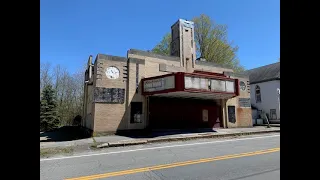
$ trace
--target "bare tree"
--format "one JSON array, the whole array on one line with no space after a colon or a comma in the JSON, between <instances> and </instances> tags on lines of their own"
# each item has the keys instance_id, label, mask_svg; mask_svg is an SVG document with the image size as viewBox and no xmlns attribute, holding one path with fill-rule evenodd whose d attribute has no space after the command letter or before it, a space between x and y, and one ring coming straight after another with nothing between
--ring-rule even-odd
<instances>
[{"instance_id":1,"label":"bare tree","mask_svg":"<svg viewBox=\"0 0 320 180\"><path fill-rule=\"evenodd\" d=\"M50 71L51 66L50 63L41 63L40 66L40 93L44 87L48 85L52 84L52 77Z\"/></svg>"},{"instance_id":2,"label":"bare tree","mask_svg":"<svg viewBox=\"0 0 320 180\"><path fill-rule=\"evenodd\" d=\"M50 64L41 64L40 73L40 92L46 84L51 84L56 93L57 101L57 109L59 118L62 126L65 125L70 125L73 123L73 119L77 116L82 114L83 105L84 77L85 68L81 68L75 74L70 74L67 69L58 65L51 69Z\"/></svg>"}]
</instances>

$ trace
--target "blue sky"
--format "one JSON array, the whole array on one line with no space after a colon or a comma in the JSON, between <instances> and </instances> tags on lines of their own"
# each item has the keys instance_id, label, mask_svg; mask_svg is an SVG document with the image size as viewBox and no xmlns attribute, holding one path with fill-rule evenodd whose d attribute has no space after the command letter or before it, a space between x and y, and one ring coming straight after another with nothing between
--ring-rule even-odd
<instances>
[{"instance_id":1,"label":"blue sky","mask_svg":"<svg viewBox=\"0 0 320 180\"><path fill-rule=\"evenodd\" d=\"M228 36L230 41L239 46L238 56L242 65L248 69L276 62L280 56L280 0L196 0L159 0L155 1L147 0L40 0L40 62L49 62L53 65L60 64L65 67L71 72L74 72L82 67L86 62L89 55L95 56L100 53L126 57L127 50L131 48L145 50L150 50L160 41L165 33L170 32L170 26L180 18L189 20L201 14L206 14L220 24L224 24L228 25Z\"/></svg>"}]
</instances>

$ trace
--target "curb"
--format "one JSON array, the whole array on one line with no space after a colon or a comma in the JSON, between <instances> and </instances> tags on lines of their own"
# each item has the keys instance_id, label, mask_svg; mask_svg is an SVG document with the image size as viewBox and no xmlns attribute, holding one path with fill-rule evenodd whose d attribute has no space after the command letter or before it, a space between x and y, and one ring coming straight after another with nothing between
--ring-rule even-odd
<instances>
[{"instance_id":1,"label":"curb","mask_svg":"<svg viewBox=\"0 0 320 180\"><path fill-rule=\"evenodd\" d=\"M105 148L112 147L127 146L133 145L146 144L147 142L147 140L128 140L128 141L112 142L108 143L104 143L96 146L98 148Z\"/></svg>"},{"instance_id":2,"label":"curb","mask_svg":"<svg viewBox=\"0 0 320 180\"><path fill-rule=\"evenodd\" d=\"M147 140L128 140L128 141L112 142L108 143L109 147L113 147L124 146L137 145L142 144L146 144L147 142Z\"/></svg>"},{"instance_id":3,"label":"curb","mask_svg":"<svg viewBox=\"0 0 320 180\"><path fill-rule=\"evenodd\" d=\"M144 144L158 142L162 142L179 141L196 139L205 138L220 138L224 137L241 136L257 134L264 134L271 133L280 132L280 130L269 130L267 131L262 131L242 132L238 133L222 134L207 134L190 136L184 137L175 137L159 138L144 140L132 140L115 142L105 143L98 145L97 148L103 148L114 147L127 146Z\"/></svg>"}]
</instances>

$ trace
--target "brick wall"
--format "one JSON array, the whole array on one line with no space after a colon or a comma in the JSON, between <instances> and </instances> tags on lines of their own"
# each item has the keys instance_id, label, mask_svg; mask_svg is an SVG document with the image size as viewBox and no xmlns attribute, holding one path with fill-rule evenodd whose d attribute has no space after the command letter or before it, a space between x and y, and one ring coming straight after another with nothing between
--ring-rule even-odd
<instances>
[{"instance_id":1,"label":"brick wall","mask_svg":"<svg viewBox=\"0 0 320 180\"><path fill-rule=\"evenodd\" d=\"M123 72L127 65L127 58L112 56L103 55L99 54L97 59L95 62L95 71L94 76L95 78L94 87L117 88L122 88L126 89L126 83ZM127 103L119 104L99 103L95 103L94 108L94 131L99 132L114 131L123 129L127 129L126 116L125 118L126 104ZM120 72L120 75L118 79L108 79L105 73L107 67L114 66L118 68Z\"/></svg>"},{"instance_id":2,"label":"brick wall","mask_svg":"<svg viewBox=\"0 0 320 180\"><path fill-rule=\"evenodd\" d=\"M231 128L236 127L252 127L252 114L251 107L240 107L239 102L239 98L250 98L250 88L249 90L248 87L244 90L241 90L241 87L239 90L239 96L233 98L226 101L226 111L228 108L228 106L235 106L236 114L236 122L234 123L229 122L228 119L228 113L226 112L227 127ZM234 76L230 76L231 78L235 78L239 79L239 84L242 80L247 86L247 81L250 79L247 77L237 77L235 74Z\"/></svg>"}]
</instances>

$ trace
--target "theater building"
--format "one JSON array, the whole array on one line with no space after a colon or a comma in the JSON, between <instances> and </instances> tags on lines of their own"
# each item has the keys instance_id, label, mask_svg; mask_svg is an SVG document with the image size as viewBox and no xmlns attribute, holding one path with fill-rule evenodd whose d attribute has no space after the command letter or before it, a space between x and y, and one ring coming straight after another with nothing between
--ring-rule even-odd
<instances>
[{"instance_id":1,"label":"theater building","mask_svg":"<svg viewBox=\"0 0 320 180\"><path fill-rule=\"evenodd\" d=\"M194 27L193 22L180 19L171 27L172 32L171 56L164 56L150 52L132 49L127 51L127 57L120 57L102 54L98 54L93 62L92 56L89 56L88 65L85 75L84 108L82 125L96 132L115 132L120 130L155 129L178 129L252 127L249 79L247 75L234 74L232 69L200 59L196 59L196 49L194 41Z\"/></svg>"}]
</instances>

